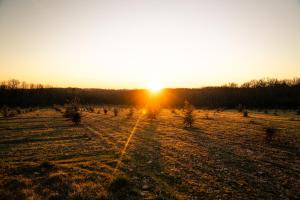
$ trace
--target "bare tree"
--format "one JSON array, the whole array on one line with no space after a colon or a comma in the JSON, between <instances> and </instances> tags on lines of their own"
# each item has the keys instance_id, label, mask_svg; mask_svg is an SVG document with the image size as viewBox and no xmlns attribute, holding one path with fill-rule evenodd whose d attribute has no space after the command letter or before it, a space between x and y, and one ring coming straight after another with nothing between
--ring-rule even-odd
<instances>
[{"instance_id":1,"label":"bare tree","mask_svg":"<svg viewBox=\"0 0 300 200\"><path fill-rule=\"evenodd\" d=\"M17 89L20 83L20 81L15 79L10 79L12 80L9 80L7 84L8 86L8 88L13 89Z\"/></svg>"},{"instance_id":2,"label":"bare tree","mask_svg":"<svg viewBox=\"0 0 300 200\"><path fill-rule=\"evenodd\" d=\"M27 89L28 87L28 85L24 80L21 84L21 88L23 89Z\"/></svg>"}]
</instances>

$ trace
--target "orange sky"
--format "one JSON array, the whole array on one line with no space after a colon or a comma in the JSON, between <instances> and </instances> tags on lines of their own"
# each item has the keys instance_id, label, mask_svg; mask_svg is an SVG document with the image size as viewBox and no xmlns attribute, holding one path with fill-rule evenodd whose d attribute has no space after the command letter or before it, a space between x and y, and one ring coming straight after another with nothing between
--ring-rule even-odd
<instances>
[{"instance_id":1,"label":"orange sky","mask_svg":"<svg viewBox=\"0 0 300 200\"><path fill-rule=\"evenodd\" d=\"M62 86L104 88L142 88L151 85L162 85L166 87L199 87L209 85L221 85L227 82L235 82L239 83L264 77L287 78L300 77L300 0L212 0L208 1L200 0L150 0L104 0L100 1L92 0L84 1L72 0L1 0L0 5L0 81L14 78L31 82Z\"/></svg>"}]
</instances>

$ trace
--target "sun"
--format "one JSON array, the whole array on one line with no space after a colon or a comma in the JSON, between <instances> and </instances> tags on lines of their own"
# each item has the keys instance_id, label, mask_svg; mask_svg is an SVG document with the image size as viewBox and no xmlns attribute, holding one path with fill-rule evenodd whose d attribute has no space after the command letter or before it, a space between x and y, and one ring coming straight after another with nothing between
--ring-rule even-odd
<instances>
[{"instance_id":1,"label":"sun","mask_svg":"<svg viewBox=\"0 0 300 200\"><path fill-rule=\"evenodd\" d=\"M156 94L160 92L163 88L163 84L159 82L155 81L154 81L150 83L149 82L147 89L148 87L148 89L151 93Z\"/></svg>"}]
</instances>

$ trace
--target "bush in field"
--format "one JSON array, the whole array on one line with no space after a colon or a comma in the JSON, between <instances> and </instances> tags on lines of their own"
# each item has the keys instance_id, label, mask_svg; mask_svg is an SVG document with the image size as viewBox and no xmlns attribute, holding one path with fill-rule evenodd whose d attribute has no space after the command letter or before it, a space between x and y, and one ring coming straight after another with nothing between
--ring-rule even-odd
<instances>
[{"instance_id":1,"label":"bush in field","mask_svg":"<svg viewBox=\"0 0 300 200\"><path fill-rule=\"evenodd\" d=\"M297 112L296 110L296 115L300 115L300 110L298 110Z\"/></svg>"},{"instance_id":2,"label":"bush in field","mask_svg":"<svg viewBox=\"0 0 300 200\"><path fill-rule=\"evenodd\" d=\"M106 108L103 108L103 111L105 115L109 112L108 111Z\"/></svg>"},{"instance_id":3,"label":"bush in field","mask_svg":"<svg viewBox=\"0 0 300 200\"><path fill-rule=\"evenodd\" d=\"M244 111L243 112L243 117L248 117L249 115L248 111L246 110Z\"/></svg>"},{"instance_id":4,"label":"bush in field","mask_svg":"<svg viewBox=\"0 0 300 200\"><path fill-rule=\"evenodd\" d=\"M264 110L264 114L268 114L268 110Z\"/></svg>"},{"instance_id":5,"label":"bush in field","mask_svg":"<svg viewBox=\"0 0 300 200\"><path fill-rule=\"evenodd\" d=\"M277 131L277 129L273 127L269 126L270 127L266 127L265 130L266 138L265 136L266 143L271 143L271 142L273 139Z\"/></svg>"},{"instance_id":6,"label":"bush in field","mask_svg":"<svg viewBox=\"0 0 300 200\"><path fill-rule=\"evenodd\" d=\"M77 125L80 124L81 120L81 116L80 112L76 112L72 114L71 119L73 123Z\"/></svg>"},{"instance_id":7,"label":"bush in field","mask_svg":"<svg viewBox=\"0 0 300 200\"><path fill-rule=\"evenodd\" d=\"M79 124L81 121L80 107L79 100L76 98L74 98L70 103L66 105L66 107L65 111L64 116L71 119L74 124Z\"/></svg>"},{"instance_id":8,"label":"bush in field","mask_svg":"<svg viewBox=\"0 0 300 200\"><path fill-rule=\"evenodd\" d=\"M187 101L185 101L184 110L184 119L183 117L184 122L184 126L187 127L192 127L194 123L194 118L193 113L194 109L193 105L192 105Z\"/></svg>"},{"instance_id":9,"label":"bush in field","mask_svg":"<svg viewBox=\"0 0 300 200\"><path fill-rule=\"evenodd\" d=\"M118 116L119 110L116 108L114 108L113 111L115 117Z\"/></svg>"},{"instance_id":10,"label":"bush in field","mask_svg":"<svg viewBox=\"0 0 300 200\"><path fill-rule=\"evenodd\" d=\"M65 111L64 116L67 117L71 117L74 113L79 112L80 108L79 104L79 100L76 98L74 98L69 104L65 105Z\"/></svg>"}]
</instances>

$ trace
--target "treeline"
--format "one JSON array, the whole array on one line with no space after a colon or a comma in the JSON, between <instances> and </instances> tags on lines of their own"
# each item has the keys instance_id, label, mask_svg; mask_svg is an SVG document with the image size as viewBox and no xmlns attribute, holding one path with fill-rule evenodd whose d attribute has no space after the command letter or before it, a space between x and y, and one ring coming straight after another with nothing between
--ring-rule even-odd
<instances>
[{"instance_id":1,"label":"treeline","mask_svg":"<svg viewBox=\"0 0 300 200\"><path fill-rule=\"evenodd\" d=\"M220 87L208 87L197 89L166 89L159 95L155 97L160 104L165 107L179 107L183 106L183 102L186 100L197 107L218 108L234 108L240 104L248 108L278 108L291 109L300 107L300 79L294 79L288 80L264 79L250 81L239 86L233 82ZM149 99L154 98L145 90L116 90L94 89L64 88L53 88L49 86L45 86L38 84L34 86L13 79L8 81L3 81L0 86L0 106L7 106L14 107L19 106L23 107L34 106L51 106L54 104L58 104L62 105L76 97L79 99L81 104L99 105L106 104L134 105L139 106L146 104Z\"/></svg>"}]
</instances>

